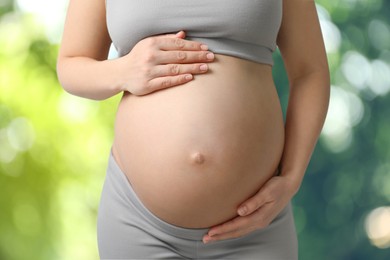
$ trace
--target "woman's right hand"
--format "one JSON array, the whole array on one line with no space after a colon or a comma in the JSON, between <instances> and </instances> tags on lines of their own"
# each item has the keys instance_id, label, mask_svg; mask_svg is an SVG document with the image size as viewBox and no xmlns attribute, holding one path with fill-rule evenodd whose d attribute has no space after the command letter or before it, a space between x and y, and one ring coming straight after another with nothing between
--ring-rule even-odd
<instances>
[{"instance_id":1,"label":"woman's right hand","mask_svg":"<svg viewBox=\"0 0 390 260\"><path fill-rule=\"evenodd\" d=\"M163 89L183 84L192 80L194 74L202 74L208 71L208 67L207 62L212 62L214 59L214 54L208 50L207 46L201 43L194 41L185 40L185 33L181 31L176 34L154 36L146 38L136 44L129 54L122 56L120 65L119 76L122 83L122 90L139 96L144 95Z\"/></svg>"}]
</instances>

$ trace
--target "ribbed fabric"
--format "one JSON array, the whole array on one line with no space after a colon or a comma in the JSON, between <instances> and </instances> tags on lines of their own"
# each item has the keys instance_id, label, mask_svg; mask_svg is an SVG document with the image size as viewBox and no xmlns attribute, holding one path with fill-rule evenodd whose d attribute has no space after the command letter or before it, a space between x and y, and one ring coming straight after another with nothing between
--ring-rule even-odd
<instances>
[{"instance_id":1,"label":"ribbed fabric","mask_svg":"<svg viewBox=\"0 0 390 260\"><path fill-rule=\"evenodd\" d=\"M200 41L208 45L210 50L217 53L238 57L260 63L273 65L272 53L276 50L276 40L282 17L282 0L199 0L195 1L191 0L106 0L107 28L119 56L123 56L129 53L134 46L141 40L147 37L160 34L175 33L181 30L186 31L188 39Z\"/></svg>"}]
</instances>

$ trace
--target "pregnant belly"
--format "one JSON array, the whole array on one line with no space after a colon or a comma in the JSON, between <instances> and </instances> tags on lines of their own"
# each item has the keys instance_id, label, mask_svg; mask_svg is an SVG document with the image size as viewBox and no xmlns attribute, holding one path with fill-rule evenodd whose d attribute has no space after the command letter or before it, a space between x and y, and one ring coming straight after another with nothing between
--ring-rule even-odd
<instances>
[{"instance_id":1,"label":"pregnant belly","mask_svg":"<svg viewBox=\"0 0 390 260\"><path fill-rule=\"evenodd\" d=\"M115 126L115 139L113 147L114 156L141 200L150 211L163 220L174 225L191 228L203 228L215 225L234 217L239 204L254 194L276 171L282 153L284 142L284 128L281 108L273 81L270 67L227 56L216 55L216 61L210 65L210 71L206 74L196 76L192 82L143 96L137 96L129 94L124 95L119 106Z\"/></svg>"}]
</instances>

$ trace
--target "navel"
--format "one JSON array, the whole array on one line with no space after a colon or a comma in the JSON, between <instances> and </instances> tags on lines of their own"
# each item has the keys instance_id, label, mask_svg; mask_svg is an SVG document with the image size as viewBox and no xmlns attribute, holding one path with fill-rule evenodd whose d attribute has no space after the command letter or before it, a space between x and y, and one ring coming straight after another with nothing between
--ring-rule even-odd
<instances>
[{"instance_id":1,"label":"navel","mask_svg":"<svg viewBox=\"0 0 390 260\"><path fill-rule=\"evenodd\" d=\"M195 152L191 154L191 161L192 163L201 165L202 164L205 162L205 158L203 154L199 152Z\"/></svg>"}]
</instances>

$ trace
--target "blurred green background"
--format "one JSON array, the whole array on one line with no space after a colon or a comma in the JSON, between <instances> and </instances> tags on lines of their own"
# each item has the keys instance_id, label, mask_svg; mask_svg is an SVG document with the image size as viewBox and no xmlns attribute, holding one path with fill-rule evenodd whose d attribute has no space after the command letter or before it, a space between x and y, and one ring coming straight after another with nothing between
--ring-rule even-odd
<instances>
[{"instance_id":1,"label":"blurred green background","mask_svg":"<svg viewBox=\"0 0 390 260\"><path fill-rule=\"evenodd\" d=\"M100 102L78 98L64 92L57 81L55 65L68 0L0 0L0 260L69 260L78 259L89 260L98 259L96 240L96 213L113 135L113 122L119 96ZM380 0L318 0L317 5L327 50L332 76L332 88L331 99L327 120L300 190L293 200L296 225L299 237L300 259L390 259L390 43L390 1ZM276 51L275 56L274 74L284 113L288 98L288 83L280 56Z\"/></svg>"}]
</instances>

